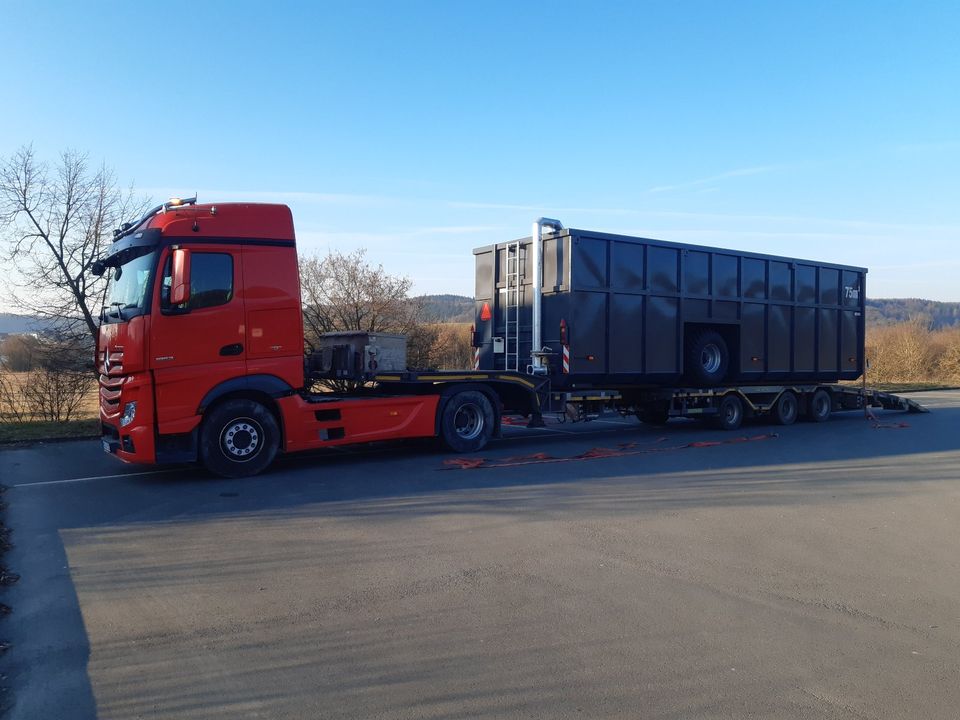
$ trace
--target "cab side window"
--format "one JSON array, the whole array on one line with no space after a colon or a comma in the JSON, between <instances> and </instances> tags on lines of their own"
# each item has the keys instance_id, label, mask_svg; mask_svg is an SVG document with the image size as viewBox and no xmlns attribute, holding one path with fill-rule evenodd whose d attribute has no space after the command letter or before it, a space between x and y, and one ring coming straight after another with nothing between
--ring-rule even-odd
<instances>
[{"instance_id":1,"label":"cab side window","mask_svg":"<svg viewBox=\"0 0 960 720\"><path fill-rule=\"evenodd\" d=\"M214 253L192 252L190 264L190 297L186 304L175 306L177 310L186 311L212 307L229 303L233 296L233 257L225 253ZM161 289L161 307L165 309L173 309L169 302L171 282L171 258L168 256L164 268Z\"/></svg>"}]
</instances>

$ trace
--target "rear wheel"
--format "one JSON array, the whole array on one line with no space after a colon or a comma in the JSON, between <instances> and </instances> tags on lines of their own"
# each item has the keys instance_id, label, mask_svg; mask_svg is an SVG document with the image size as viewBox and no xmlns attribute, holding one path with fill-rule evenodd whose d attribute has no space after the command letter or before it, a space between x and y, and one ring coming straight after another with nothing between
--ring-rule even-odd
<instances>
[{"instance_id":1,"label":"rear wheel","mask_svg":"<svg viewBox=\"0 0 960 720\"><path fill-rule=\"evenodd\" d=\"M685 368L689 379L696 384L706 386L715 385L721 383L727 375L729 367L729 352L725 339L715 330L705 330L692 337L687 346L687 354Z\"/></svg>"},{"instance_id":2,"label":"rear wheel","mask_svg":"<svg viewBox=\"0 0 960 720\"><path fill-rule=\"evenodd\" d=\"M227 401L213 408L205 418L200 433L200 459L207 470L224 477L245 477L255 475L267 468L273 460L279 447L280 431L274 415L261 404L252 400L237 399Z\"/></svg>"},{"instance_id":3,"label":"rear wheel","mask_svg":"<svg viewBox=\"0 0 960 720\"><path fill-rule=\"evenodd\" d=\"M782 393L775 404L773 411L774 417L778 424L786 426L794 424L799 416L799 405L797 397L793 392L788 390Z\"/></svg>"},{"instance_id":4,"label":"rear wheel","mask_svg":"<svg viewBox=\"0 0 960 720\"><path fill-rule=\"evenodd\" d=\"M488 397L482 392L470 390L462 390L452 395L447 401L443 408L440 419L440 438L452 450L458 452L472 452L484 448L492 436L495 422L493 406Z\"/></svg>"},{"instance_id":5,"label":"rear wheel","mask_svg":"<svg viewBox=\"0 0 960 720\"><path fill-rule=\"evenodd\" d=\"M718 414L716 418L716 423L719 428L728 431L732 431L737 429L741 426L744 415L744 409L742 400L737 394L727 394L721 401L718 410Z\"/></svg>"},{"instance_id":6,"label":"rear wheel","mask_svg":"<svg viewBox=\"0 0 960 720\"><path fill-rule=\"evenodd\" d=\"M829 392L821 388L815 391L810 399L807 415L807 419L813 422L824 422L829 419L833 409L832 398Z\"/></svg>"}]
</instances>

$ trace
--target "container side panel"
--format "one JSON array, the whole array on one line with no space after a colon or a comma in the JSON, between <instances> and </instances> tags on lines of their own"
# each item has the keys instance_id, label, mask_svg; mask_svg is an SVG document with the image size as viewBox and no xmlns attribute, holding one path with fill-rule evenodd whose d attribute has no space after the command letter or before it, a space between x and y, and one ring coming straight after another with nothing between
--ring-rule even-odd
<instances>
[{"instance_id":1,"label":"container side panel","mask_svg":"<svg viewBox=\"0 0 960 720\"><path fill-rule=\"evenodd\" d=\"M492 249L491 251L480 253L475 256L476 260L476 272L475 299L491 299L493 295L495 281L493 272L494 266L494 257L495 253Z\"/></svg>"},{"instance_id":2,"label":"container side panel","mask_svg":"<svg viewBox=\"0 0 960 720\"><path fill-rule=\"evenodd\" d=\"M706 300L685 298L682 302L683 316L684 322L708 323L710 320L710 301Z\"/></svg>"},{"instance_id":3,"label":"container side panel","mask_svg":"<svg viewBox=\"0 0 960 720\"><path fill-rule=\"evenodd\" d=\"M739 296L739 282L738 257L719 253L713 255L713 267L714 295L718 297L735 298Z\"/></svg>"},{"instance_id":4,"label":"container side panel","mask_svg":"<svg viewBox=\"0 0 960 720\"><path fill-rule=\"evenodd\" d=\"M792 307L773 304L769 306L767 323L768 351L768 371L772 373L786 373L791 371L792 343L792 326L791 321Z\"/></svg>"},{"instance_id":5,"label":"container side panel","mask_svg":"<svg viewBox=\"0 0 960 720\"><path fill-rule=\"evenodd\" d=\"M561 350L560 345L560 323L562 319L569 326L573 319L570 313L570 301L572 294L565 292L545 294L542 299L543 320L542 325L542 342L559 354Z\"/></svg>"},{"instance_id":6,"label":"container side panel","mask_svg":"<svg viewBox=\"0 0 960 720\"><path fill-rule=\"evenodd\" d=\"M816 292L816 268L808 265L798 265L796 269L796 301L799 303L805 303L810 304L815 303L817 299Z\"/></svg>"},{"instance_id":7,"label":"container side panel","mask_svg":"<svg viewBox=\"0 0 960 720\"><path fill-rule=\"evenodd\" d=\"M610 326L611 332L615 335L611 336L609 364L611 373L642 373L642 342L644 327L643 317L644 299L643 295L611 293Z\"/></svg>"},{"instance_id":8,"label":"container side panel","mask_svg":"<svg viewBox=\"0 0 960 720\"><path fill-rule=\"evenodd\" d=\"M573 241L572 283L575 289L607 287L607 250L610 243L600 239L581 236Z\"/></svg>"},{"instance_id":9,"label":"container side panel","mask_svg":"<svg viewBox=\"0 0 960 720\"><path fill-rule=\"evenodd\" d=\"M743 296L748 298L761 299L766 299L766 261L752 258L744 258L742 261L742 276Z\"/></svg>"},{"instance_id":10,"label":"container side panel","mask_svg":"<svg viewBox=\"0 0 960 720\"><path fill-rule=\"evenodd\" d=\"M735 321L739 319L739 302L716 300L713 304L713 319L727 321Z\"/></svg>"},{"instance_id":11,"label":"container side panel","mask_svg":"<svg viewBox=\"0 0 960 720\"><path fill-rule=\"evenodd\" d=\"M841 353L842 371L846 373L855 373L859 374L862 370L860 363L860 349L861 345L860 340L858 311L842 311L841 316Z\"/></svg>"},{"instance_id":12,"label":"container side panel","mask_svg":"<svg viewBox=\"0 0 960 720\"><path fill-rule=\"evenodd\" d=\"M679 251L671 248L665 248L653 246L648 246L648 256L647 254L649 284L651 292L660 293L676 293L678 289L678 263Z\"/></svg>"},{"instance_id":13,"label":"container side panel","mask_svg":"<svg viewBox=\"0 0 960 720\"><path fill-rule=\"evenodd\" d=\"M677 324L679 305L676 298L650 297L647 303L645 364L647 373L676 373L680 371L677 354Z\"/></svg>"},{"instance_id":14,"label":"container side panel","mask_svg":"<svg viewBox=\"0 0 960 720\"><path fill-rule=\"evenodd\" d=\"M789 264L782 262L771 261L769 264L769 296L771 300L781 300L790 301L793 299L792 290L792 271Z\"/></svg>"},{"instance_id":15,"label":"container side panel","mask_svg":"<svg viewBox=\"0 0 960 720\"><path fill-rule=\"evenodd\" d=\"M819 338L818 372L836 372L838 368L837 358L838 352L838 333L837 310L822 308L818 310Z\"/></svg>"},{"instance_id":16,"label":"container side panel","mask_svg":"<svg viewBox=\"0 0 960 720\"><path fill-rule=\"evenodd\" d=\"M568 329L571 355L571 373L607 373L606 352L607 333L606 316L607 293L578 291L571 293L571 307L573 318Z\"/></svg>"},{"instance_id":17,"label":"container side panel","mask_svg":"<svg viewBox=\"0 0 960 720\"><path fill-rule=\"evenodd\" d=\"M798 307L795 311L794 362L794 373L812 373L815 369L816 327L814 308Z\"/></svg>"},{"instance_id":18,"label":"container side panel","mask_svg":"<svg viewBox=\"0 0 960 720\"><path fill-rule=\"evenodd\" d=\"M838 270L831 268L820 268L820 274L819 303L825 305L839 305L839 279L840 275Z\"/></svg>"},{"instance_id":19,"label":"container side panel","mask_svg":"<svg viewBox=\"0 0 960 720\"><path fill-rule=\"evenodd\" d=\"M533 259L532 242L528 241L521 243L520 253L521 257L520 261L521 273L521 284L531 284L533 276Z\"/></svg>"},{"instance_id":20,"label":"container side panel","mask_svg":"<svg viewBox=\"0 0 960 720\"><path fill-rule=\"evenodd\" d=\"M644 245L639 243L615 242L613 246L611 261L611 286L617 290L632 292L640 292L645 289L644 280Z\"/></svg>"},{"instance_id":21,"label":"container side panel","mask_svg":"<svg viewBox=\"0 0 960 720\"><path fill-rule=\"evenodd\" d=\"M708 295L710 290L709 283L710 278L709 271L709 254L704 252L690 251L684 255L684 276L683 292L687 295Z\"/></svg>"},{"instance_id":22,"label":"container side panel","mask_svg":"<svg viewBox=\"0 0 960 720\"><path fill-rule=\"evenodd\" d=\"M757 303L744 303L742 315L740 344L741 348L740 364L741 374L747 376L763 372L765 364L765 345L764 341L765 321L765 305Z\"/></svg>"},{"instance_id":23,"label":"container side panel","mask_svg":"<svg viewBox=\"0 0 960 720\"><path fill-rule=\"evenodd\" d=\"M480 369L494 369L494 362L492 342L494 320L483 320L485 304L492 315L496 308L496 286L495 267L496 249L492 250L476 254L475 311L474 325L476 330L480 335Z\"/></svg>"},{"instance_id":24,"label":"container side panel","mask_svg":"<svg viewBox=\"0 0 960 720\"><path fill-rule=\"evenodd\" d=\"M543 243L543 284L545 292L559 290L565 283L566 276L562 250L563 239L555 237L548 237Z\"/></svg>"},{"instance_id":25,"label":"container side panel","mask_svg":"<svg viewBox=\"0 0 960 720\"><path fill-rule=\"evenodd\" d=\"M842 304L846 307L851 307L856 308L861 307L862 289L862 274L850 271L844 271L842 275Z\"/></svg>"}]
</instances>

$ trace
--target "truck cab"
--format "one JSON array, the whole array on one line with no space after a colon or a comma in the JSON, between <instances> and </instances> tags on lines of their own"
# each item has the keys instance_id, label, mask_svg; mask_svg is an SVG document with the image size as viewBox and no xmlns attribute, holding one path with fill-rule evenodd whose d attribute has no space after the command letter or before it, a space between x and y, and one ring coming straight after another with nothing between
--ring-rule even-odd
<instances>
[{"instance_id":1,"label":"truck cab","mask_svg":"<svg viewBox=\"0 0 960 720\"><path fill-rule=\"evenodd\" d=\"M148 463L198 460L198 429L205 409L224 398L257 398L265 408L276 408L276 399L292 394L304 385L303 346L299 281L293 221L288 206L267 204L203 204L175 199L116 231L113 245L94 270L110 276L96 349L100 386L100 412L104 448L126 461ZM257 452L256 421L234 426L229 443L240 456Z\"/></svg>"}]
</instances>

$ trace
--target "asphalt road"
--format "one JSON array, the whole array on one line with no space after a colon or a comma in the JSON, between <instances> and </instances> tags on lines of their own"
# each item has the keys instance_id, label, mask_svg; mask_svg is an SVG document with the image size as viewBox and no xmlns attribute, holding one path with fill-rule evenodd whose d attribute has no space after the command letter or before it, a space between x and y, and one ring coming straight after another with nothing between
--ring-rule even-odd
<instances>
[{"instance_id":1,"label":"asphalt road","mask_svg":"<svg viewBox=\"0 0 960 720\"><path fill-rule=\"evenodd\" d=\"M15 612L0 623L0 636L13 643L3 659L9 718L763 718L957 718L960 705L960 391L917 395L935 411L928 415L882 414L879 429L856 414L839 415L825 425L751 426L733 435L681 421L661 431L616 420L538 430L512 427L480 457L500 466L465 470L443 463L453 457L419 443L284 458L268 475L242 481L211 479L195 469L131 468L103 455L93 441L0 450L0 473L16 545L6 563L23 577L2 598Z\"/></svg>"}]
</instances>

